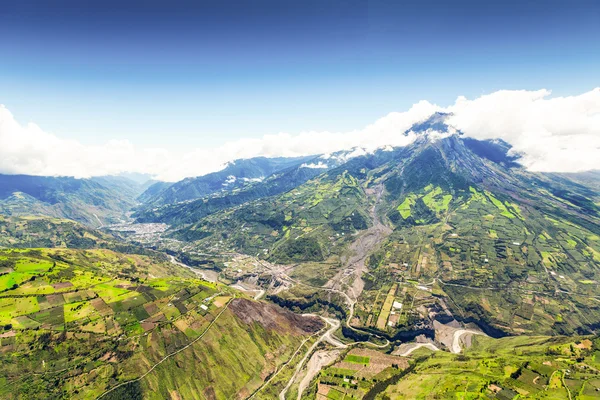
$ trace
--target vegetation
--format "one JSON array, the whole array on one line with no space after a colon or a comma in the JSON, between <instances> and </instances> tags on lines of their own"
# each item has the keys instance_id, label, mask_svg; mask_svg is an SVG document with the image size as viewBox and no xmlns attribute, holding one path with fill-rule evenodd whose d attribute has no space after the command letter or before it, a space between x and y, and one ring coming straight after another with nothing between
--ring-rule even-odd
<instances>
[{"instance_id":1,"label":"vegetation","mask_svg":"<svg viewBox=\"0 0 600 400\"><path fill-rule=\"evenodd\" d=\"M0 251L3 268L0 285L0 324L5 331L0 336L0 398L96 398L106 392L105 398L166 398L176 394L188 399L197 389L223 400L253 390L262 384L262 377L289 359L294 349L309 335L323 326L319 320L302 319L301 323L277 307L233 299L229 288L197 279L193 272L168 262L146 256L126 255L106 250L13 249ZM247 321L249 308L263 319Z\"/></svg>"},{"instance_id":2,"label":"vegetation","mask_svg":"<svg viewBox=\"0 0 600 400\"><path fill-rule=\"evenodd\" d=\"M348 398L361 399L373 398L374 392L379 392L385 389L388 385L379 388L383 383L390 382L391 378L398 377L412 370L406 358L384 354L374 350L357 348L349 351L337 362L322 371L315 383L314 392L318 393L317 398Z\"/></svg>"},{"instance_id":3,"label":"vegetation","mask_svg":"<svg viewBox=\"0 0 600 400\"><path fill-rule=\"evenodd\" d=\"M210 398L277 398L284 387L294 399L301 385L294 366L316 349L335 354L333 362L318 373L303 393L304 398L332 399L459 398L594 398L600 385L600 340L595 337L600 326L600 199L593 173L578 177L528 172L518 165L505 142L468 140L455 135L432 142L425 135L409 146L350 158L347 153L308 160L326 160L330 169L302 167L307 160L245 160L229 165L225 171L171 185L154 185L142 198L148 203L135 213L139 221L166 222L172 225L166 233L153 233L134 244L58 217L58 210L80 200L86 205L71 215L95 215L90 202L103 200L87 196L90 182L57 189L35 198L25 192L9 192L1 204L11 215L35 209L52 217L0 217L0 255L0 398ZM462 323L482 329L489 337L474 336L473 346L456 355L451 330ZM423 334L442 350L433 353L423 346L404 358L392 348ZM158 251L166 252L189 265L213 269L221 282L211 284ZM292 313L316 313L339 320L342 326L328 338L321 319ZM255 303L236 289L246 284L266 289L265 301ZM117 185L96 179L94 185ZM442 130L438 114L432 124ZM429 129L426 122L413 129Z\"/></svg>"},{"instance_id":4,"label":"vegetation","mask_svg":"<svg viewBox=\"0 0 600 400\"><path fill-rule=\"evenodd\" d=\"M117 237L100 230L91 228L71 220L42 216L30 216L12 217L0 215L0 248L68 248L89 249L104 248L124 253L152 255L165 258L162 254L129 242L124 241Z\"/></svg>"},{"instance_id":5,"label":"vegetation","mask_svg":"<svg viewBox=\"0 0 600 400\"><path fill-rule=\"evenodd\" d=\"M278 197L270 197L214 213L189 226L185 226L173 233L174 238L192 240L196 248L209 253L239 251L277 262L312 261L321 261L341 252L353 234L369 226L365 206L366 197L356 178L349 173L343 172L339 175L320 177Z\"/></svg>"},{"instance_id":6,"label":"vegetation","mask_svg":"<svg viewBox=\"0 0 600 400\"><path fill-rule=\"evenodd\" d=\"M559 176L536 174L523 170L507 152L510 146L502 142L479 142L452 136L434 143L424 138L407 147L357 157L281 194L271 195L267 181L252 186L265 196L244 203L230 202L235 193L221 196L223 206L210 211L211 200L204 200L200 213L197 202L167 207L168 220L177 223L170 236L188 242L187 248L202 254L243 253L273 262L297 265L291 273L308 285L319 286L335 273L330 260L341 260L349 256L348 244L370 225L375 188L383 186L385 190L376 210L394 231L368 259L369 274L363 276L365 286L356 308L355 324L393 335L431 323L426 312L417 312L419 306L448 310L454 318L464 321L474 321L494 337L509 334L589 334L600 325L600 313L596 291L600 278L600 232L599 195L594 189ZM415 282L394 299L405 305L391 320L387 310L381 313L386 294L395 282ZM324 262L325 276L316 268L303 266ZM168 242L165 246L180 246L177 242ZM426 283L427 290L415 288Z\"/></svg>"},{"instance_id":7,"label":"vegetation","mask_svg":"<svg viewBox=\"0 0 600 400\"><path fill-rule=\"evenodd\" d=\"M47 177L16 175L0 175L0 214L11 216L21 216L40 215L74 220L89 226L98 227L106 224L119 222L125 213L135 205L135 200L142 186L126 178L112 177L103 177L88 179L77 179L69 177Z\"/></svg>"},{"instance_id":8,"label":"vegetation","mask_svg":"<svg viewBox=\"0 0 600 400\"><path fill-rule=\"evenodd\" d=\"M309 162L312 157L277 158L254 157L256 158L236 160L227 164L224 169L198 177L185 179L174 184L166 185L157 185L150 188L139 197L144 203L144 209L167 205L180 202L193 200L221 192L228 192L244 188L254 182L259 182L276 173L292 168L296 168L305 162Z\"/></svg>"},{"instance_id":9,"label":"vegetation","mask_svg":"<svg viewBox=\"0 0 600 400\"><path fill-rule=\"evenodd\" d=\"M600 343L600 339L555 337L521 337L498 339L491 339L478 336L473 347L458 356L443 352L427 354L428 350L420 350L420 355L415 355L415 369L396 383L388 386L380 398L398 399L403 398L459 398L482 399L492 398L505 399L521 398L542 399L588 399L597 398L600 375L596 358Z\"/></svg>"}]
</instances>

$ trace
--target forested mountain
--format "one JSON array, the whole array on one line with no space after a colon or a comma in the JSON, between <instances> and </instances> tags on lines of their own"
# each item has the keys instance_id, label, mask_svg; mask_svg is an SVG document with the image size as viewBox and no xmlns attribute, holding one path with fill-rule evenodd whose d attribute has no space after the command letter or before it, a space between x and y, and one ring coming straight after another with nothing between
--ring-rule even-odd
<instances>
[{"instance_id":1,"label":"forested mountain","mask_svg":"<svg viewBox=\"0 0 600 400\"><path fill-rule=\"evenodd\" d=\"M123 220L125 213L137 204L135 199L140 193L140 185L126 178L120 177L100 177L88 179L78 179L70 177L51 177L20 175L0 175L0 213L7 215L44 215L75 220L91 226L101 226Z\"/></svg>"},{"instance_id":2,"label":"forested mountain","mask_svg":"<svg viewBox=\"0 0 600 400\"><path fill-rule=\"evenodd\" d=\"M200 183L213 182L215 190L206 192L199 198L183 202L156 206L149 200L134 213L134 217L140 222L166 222L173 224L188 223L209 214L254 200L284 193L295 188L320 174L326 170L343 164L355 150L343 151L332 154L296 159L259 159L240 160L233 163L223 171L216 173L219 178L215 182L213 174L179 182L157 194L157 198L163 193L171 191L177 192L189 186L198 187ZM247 178L238 179L232 175L224 179L225 173L238 169L245 174L250 173L246 170L245 165L265 162L273 163L269 160L276 160L279 167L288 166L265 177L251 179ZM152 186L148 191L156 189Z\"/></svg>"}]
</instances>

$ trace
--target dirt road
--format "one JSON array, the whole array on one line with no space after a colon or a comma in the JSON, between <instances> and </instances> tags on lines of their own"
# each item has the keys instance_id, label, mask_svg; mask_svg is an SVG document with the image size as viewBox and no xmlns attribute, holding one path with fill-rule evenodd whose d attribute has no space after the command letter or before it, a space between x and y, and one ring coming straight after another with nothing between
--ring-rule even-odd
<instances>
[{"instance_id":1,"label":"dirt road","mask_svg":"<svg viewBox=\"0 0 600 400\"><path fill-rule=\"evenodd\" d=\"M438 347L431 343L411 343L407 345L405 349L401 349L401 351L397 352L396 351L391 354L405 357L409 355L413 352L420 348L425 347L433 351L437 351L441 350Z\"/></svg>"},{"instance_id":2,"label":"dirt road","mask_svg":"<svg viewBox=\"0 0 600 400\"><path fill-rule=\"evenodd\" d=\"M322 317L324 321L328 323L331 327L320 337L316 340L306 353L302 360L298 364L294 373L288 382L285 388L280 392L279 397L280 400L286 400L286 394L300 373L301 370L309 355L313 352L317 345L323 341L332 342L327 338L331 338L331 334L337 330L341 323L337 320L329 318L324 318ZM342 346L347 347L343 343Z\"/></svg>"},{"instance_id":3,"label":"dirt road","mask_svg":"<svg viewBox=\"0 0 600 400\"><path fill-rule=\"evenodd\" d=\"M239 290L244 292L248 292L255 293L254 297L254 300L259 300L267 292L263 289L260 289L248 288L244 286L240 283L237 283L229 286L237 290Z\"/></svg>"},{"instance_id":4,"label":"dirt road","mask_svg":"<svg viewBox=\"0 0 600 400\"><path fill-rule=\"evenodd\" d=\"M301 400L302 395L312 380L319 372L322 368L331 364L335 361L340 354L340 350L319 350L313 354L307 365L307 369L306 373L300 383L299 382L297 400Z\"/></svg>"},{"instance_id":5,"label":"dirt road","mask_svg":"<svg viewBox=\"0 0 600 400\"><path fill-rule=\"evenodd\" d=\"M359 329L353 328L350 324L354 314L355 305L365 286L361 275L368 270L365 261L372 252L393 230L383 224L377 214L377 207L380 203L384 188L382 184L371 191L370 195L375 195L375 200L370 213L373 223L371 227L357 237L349 247L350 256L343 262L344 266L333 278L322 287L316 289L324 290L339 294L345 298L349 308L348 316L345 322L347 327L358 332L365 333ZM305 363L318 344L325 341L337 348L344 348L349 347L337 339L333 334L340 326L340 322L330 318L323 318L331 327L316 341L306 353L304 357L298 364L294 373L283 390L279 394L279 400L285 400L287 392L299 377ZM306 373L299 384L298 399L300 399L304 391L314 377L330 360L334 359L335 350L315 352L309 360ZM289 277L284 271L278 271L278 276L285 281L306 286L311 286ZM350 345L362 343L379 348L387 347L389 343L386 338L386 344L379 345L369 342L355 342ZM347 286L348 281L352 283Z\"/></svg>"}]
</instances>

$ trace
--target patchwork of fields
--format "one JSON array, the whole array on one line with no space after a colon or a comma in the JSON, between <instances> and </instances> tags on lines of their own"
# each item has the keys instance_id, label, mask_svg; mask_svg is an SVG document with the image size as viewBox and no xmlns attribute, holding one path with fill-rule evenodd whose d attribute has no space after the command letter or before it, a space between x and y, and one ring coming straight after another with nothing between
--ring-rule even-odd
<instances>
[{"instance_id":1,"label":"patchwork of fields","mask_svg":"<svg viewBox=\"0 0 600 400\"><path fill-rule=\"evenodd\" d=\"M353 398L361 399L371 391L376 384L398 374L409 366L408 359L402 357L387 355L378 351L362 348L356 348L349 351L340 361L325 369L319 378L316 389L316 400Z\"/></svg>"},{"instance_id":2,"label":"patchwork of fields","mask_svg":"<svg viewBox=\"0 0 600 400\"><path fill-rule=\"evenodd\" d=\"M454 315L475 319L495 329L514 334L591 333L600 321L600 313L598 289L600 285L600 239L596 233L565 218L552 218L529 205L518 205L507 200L502 201L490 192L473 188L454 196L446 208L446 193L431 185L396 201L401 204L388 215L396 215L398 227L382 246L369 258L370 274L364 277L366 284L357 312L358 324L394 332L384 322L386 308L383 304L386 292L396 282L408 283L432 292L438 298L427 308L450 308ZM406 318L398 318L396 326L400 329L420 314L412 304L412 296L404 301L402 313ZM412 218L419 212L419 220Z\"/></svg>"},{"instance_id":3,"label":"patchwork of fields","mask_svg":"<svg viewBox=\"0 0 600 400\"><path fill-rule=\"evenodd\" d=\"M423 348L413 353L414 367L411 372L396 382L391 382L383 392L383 398L412 398L417 393L435 398L461 398L482 399L486 398L509 399L517 398L544 399L580 399L585 400L597 398L600 390L600 340L596 339L555 337L521 337L494 339L479 336L474 339L473 347L465 351L463 355L454 355L444 352L433 353Z\"/></svg>"},{"instance_id":4,"label":"patchwork of fields","mask_svg":"<svg viewBox=\"0 0 600 400\"><path fill-rule=\"evenodd\" d=\"M291 313L258 303L257 314L277 319L277 325L257 320L252 326L243 321L239 306L229 309L230 304L238 304L233 289L198 279L194 273L162 259L116 253L108 250L94 250L14 249L0 251L0 363L3 367L0 376L0 398L96 398L104 393L104 399L132 398L145 392L144 397L161 399L177 393L184 394L196 389L187 385L191 382L219 398L228 398L240 391L252 391L262 384L262 376L288 360L294 350L313 329L320 329L321 323L298 327ZM181 365L196 365L179 373ZM216 376L224 386L213 384ZM248 380L240 381L238 376L248 376ZM307 325L311 319L302 319Z\"/></svg>"}]
</instances>

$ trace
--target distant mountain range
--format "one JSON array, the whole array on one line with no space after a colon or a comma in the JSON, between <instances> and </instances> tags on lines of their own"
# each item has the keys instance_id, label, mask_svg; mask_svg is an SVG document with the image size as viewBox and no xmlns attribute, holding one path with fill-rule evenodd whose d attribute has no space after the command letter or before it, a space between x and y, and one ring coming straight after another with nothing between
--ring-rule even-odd
<instances>
[{"instance_id":1,"label":"distant mountain range","mask_svg":"<svg viewBox=\"0 0 600 400\"><path fill-rule=\"evenodd\" d=\"M162 237L172 239L197 253L244 253L277 263L335 262L343 264L358 235L374 230L373 243L360 249L373 273L388 265L408 265L407 276L437 280L466 287L499 284L511 287L531 281L543 282L544 290L581 291L580 282L599 281L600 242L595 239L600 235L600 175L595 171L577 174L534 173L524 169L508 143L498 140L479 141L465 136L445 123L447 114L435 114L404 133L417 136L414 142L404 147L388 147L370 151L359 148L329 154L294 158L254 158L230 162L223 170L172 184L122 176L85 179L0 175L0 213L11 216L40 215L71 219L95 228L131 218L140 223L166 223L170 228ZM462 313L483 322L488 328L508 332L515 328L507 320L474 306L482 297L460 298L465 292L455 293L452 286L446 286L446 295L463 306ZM573 317L569 325L531 326L531 332L546 333L568 328L587 329L600 323L600 312L579 301L579 306L590 322ZM516 307L497 297L498 307L508 309ZM486 273L474 272L481 264L490 265ZM398 243L406 243L406 250L396 251ZM555 281L554 276L565 276L565 281ZM392 277L386 272L383 282Z\"/></svg>"},{"instance_id":2,"label":"distant mountain range","mask_svg":"<svg viewBox=\"0 0 600 400\"><path fill-rule=\"evenodd\" d=\"M295 167L309 160L314 157L282 158L274 158L256 157L256 158L237 160L228 163L222 170L199 177L188 178L170 185L160 183L149 188L141 197L148 206L158 206L192 200L219 192L226 192L241 188L255 182L260 182L275 173L286 169Z\"/></svg>"},{"instance_id":3,"label":"distant mountain range","mask_svg":"<svg viewBox=\"0 0 600 400\"><path fill-rule=\"evenodd\" d=\"M134 213L134 217L140 222L153 222L157 221L175 223L189 223L200 217L250 201L283 193L295 188L329 169L341 165L355 154L364 154L360 148L321 156L317 156L289 159L286 163L279 159L256 158L236 161L220 172L197 178L186 179L159 192L156 198L164 198L167 193L187 200L174 203L168 203L158 206L151 200L146 202ZM278 168L269 167L275 172L259 178L238 178L233 172L244 175L255 174L268 168L255 168L257 164L269 164L274 163ZM201 193L195 190L199 187L207 187L207 182L211 182L212 191L208 189L203 196L191 197L189 189L194 187L194 193Z\"/></svg>"},{"instance_id":4,"label":"distant mountain range","mask_svg":"<svg viewBox=\"0 0 600 400\"><path fill-rule=\"evenodd\" d=\"M55 217L72 219L90 226L96 227L122 221L127 211L136 205L136 199L146 187L124 177L99 177L88 179L77 179L70 177L46 177L22 175L0 175L0 214L17 216L26 215L45 215Z\"/></svg>"}]
</instances>

